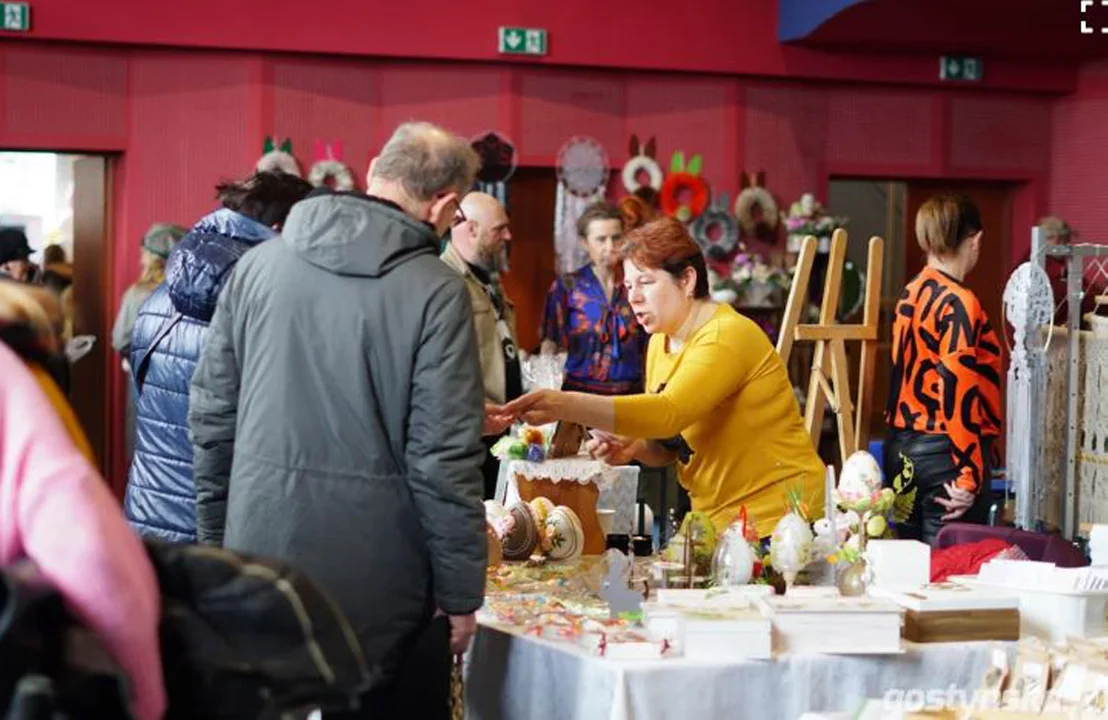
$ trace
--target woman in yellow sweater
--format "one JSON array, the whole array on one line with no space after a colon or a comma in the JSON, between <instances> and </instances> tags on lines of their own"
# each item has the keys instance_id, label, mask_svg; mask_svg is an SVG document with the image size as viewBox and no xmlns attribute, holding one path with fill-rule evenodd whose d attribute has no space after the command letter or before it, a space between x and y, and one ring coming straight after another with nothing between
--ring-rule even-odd
<instances>
[{"instance_id":1,"label":"woman in yellow sweater","mask_svg":"<svg viewBox=\"0 0 1108 720\"><path fill-rule=\"evenodd\" d=\"M806 433L785 367L762 329L729 306L710 302L705 262L701 251L680 222L667 218L650 223L628 234L624 251L625 284L636 319L651 335L647 356L645 394L614 397L538 389L503 407L503 412L537 425L562 419L598 429L589 445L591 453L615 466L636 460L651 467L679 463L679 480L689 493L693 510L708 513L718 528L735 520L744 504L763 536L768 536L786 509L786 493L795 488L816 512L823 504L824 467Z\"/></svg>"}]
</instances>

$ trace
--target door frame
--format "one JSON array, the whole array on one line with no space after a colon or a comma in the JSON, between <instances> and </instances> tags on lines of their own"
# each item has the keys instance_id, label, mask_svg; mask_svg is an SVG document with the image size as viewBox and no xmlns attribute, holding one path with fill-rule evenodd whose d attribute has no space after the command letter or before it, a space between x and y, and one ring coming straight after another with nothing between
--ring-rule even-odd
<instances>
[{"instance_id":1,"label":"door frame","mask_svg":"<svg viewBox=\"0 0 1108 720\"><path fill-rule=\"evenodd\" d=\"M113 241L116 200L115 176L117 161L116 156L100 153L59 153L74 155L73 260L76 286L81 280L92 279L96 286L88 294L75 292L74 333L95 335L97 340L89 354L74 366L74 385L70 393L71 401L88 434L100 473L118 494L118 480L112 471L116 464L116 448L121 429L116 419L121 417L116 399L119 374L111 339L115 305L114 276L116 254ZM81 190L78 186L82 163L89 164L85 172L99 175L99 185L90 201L96 206L88 209L95 214L86 220L79 216L86 210L79 207ZM94 242L96 267L90 271L87 261L81 262L81 247ZM88 309L79 302L82 297L94 303L92 318L87 315ZM86 370L79 364L91 361L94 369ZM87 229L83 226L86 221L93 224ZM84 237L85 232L94 237Z\"/></svg>"}]
</instances>

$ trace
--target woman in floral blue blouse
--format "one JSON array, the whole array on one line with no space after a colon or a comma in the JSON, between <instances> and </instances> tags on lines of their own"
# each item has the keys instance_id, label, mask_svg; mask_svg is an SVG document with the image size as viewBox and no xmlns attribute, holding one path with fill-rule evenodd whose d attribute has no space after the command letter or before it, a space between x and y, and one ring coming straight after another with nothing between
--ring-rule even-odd
<instances>
[{"instance_id":1,"label":"woman in floral blue blouse","mask_svg":"<svg viewBox=\"0 0 1108 720\"><path fill-rule=\"evenodd\" d=\"M547 296L542 332L542 352L567 351L567 356L563 389L606 395L630 394L642 391L647 335L638 324L630 307L622 281L622 245L623 223L619 209L607 203L599 202L588 207L577 222L578 234L589 255L590 263L574 272L560 277L554 282Z\"/></svg>"}]
</instances>

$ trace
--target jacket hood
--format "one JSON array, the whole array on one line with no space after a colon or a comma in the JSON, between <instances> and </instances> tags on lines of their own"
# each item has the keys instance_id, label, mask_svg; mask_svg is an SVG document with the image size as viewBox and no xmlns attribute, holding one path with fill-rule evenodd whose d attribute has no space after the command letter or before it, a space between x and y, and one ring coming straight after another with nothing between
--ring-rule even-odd
<instances>
[{"instance_id":1,"label":"jacket hood","mask_svg":"<svg viewBox=\"0 0 1108 720\"><path fill-rule=\"evenodd\" d=\"M184 315L206 322L212 318L220 292L226 279L236 263L249 248L276 235L272 229L250 218L228 209L220 209L201 219L180 241L171 253L166 265L166 283L174 308Z\"/></svg>"},{"instance_id":2,"label":"jacket hood","mask_svg":"<svg viewBox=\"0 0 1108 720\"><path fill-rule=\"evenodd\" d=\"M414 219L386 203L364 195L328 192L314 195L296 204L289 215L282 234L285 243L306 262L335 274L372 277L380 277L411 258L424 254L437 254L440 242L429 225Z\"/></svg>"}]
</instances>

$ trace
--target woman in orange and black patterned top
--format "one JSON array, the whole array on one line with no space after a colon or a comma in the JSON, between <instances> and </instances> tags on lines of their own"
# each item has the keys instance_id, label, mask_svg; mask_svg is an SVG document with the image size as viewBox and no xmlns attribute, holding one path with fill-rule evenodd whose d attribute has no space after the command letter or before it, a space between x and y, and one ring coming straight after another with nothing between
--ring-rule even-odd
<instances>
[{"instance_id":1,"label":"woman in orange and black patterned top","mask_svg":"<svg viewBox=\"0 0 1108 720\"><path fill-rule=\"evenodd\" d=\"M925 202L916 216L917 241L927 255L927 266L907 285L897 304L892 331L892 370L886 418L891 433L884 448L885 479L890 485L902 469L904 457L913 462L913 481L900 494L916 492L910 516L898 526L899 535L932 544L945 521L985 523L994 442L1000 431L1000 393L1001 361L999 341L977 297L962 281L978 262L983 232L979 211L969 199L940 195Z\"/></svg>"}]
</instances>

